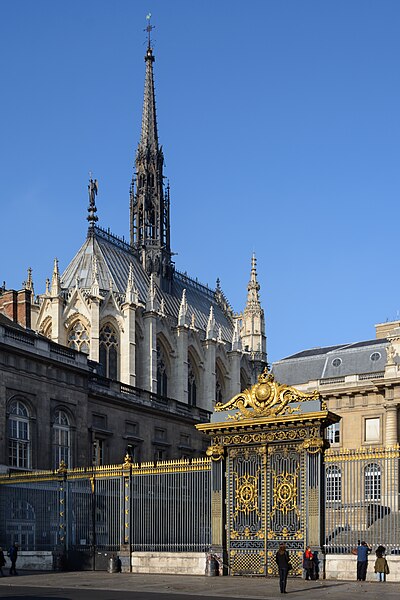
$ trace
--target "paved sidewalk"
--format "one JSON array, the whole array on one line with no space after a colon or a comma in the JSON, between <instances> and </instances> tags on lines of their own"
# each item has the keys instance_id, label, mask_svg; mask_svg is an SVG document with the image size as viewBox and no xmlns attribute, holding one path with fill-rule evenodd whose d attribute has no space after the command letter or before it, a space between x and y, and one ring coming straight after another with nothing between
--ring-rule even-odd
<instances>
[{"instance_id":1,"label":"paved sidewalk","mask_svg":"<svg viewBox=\"0 0 400 600\"><path fill-rule=\"evenodd\" d=\"M168 600L168 595L179 595L184 597L199 596L214 598L224 598L275 599L280 596L278 579L273 578L219 577L136 574L93 572L35 572L20 571L19 577L9 576L0 578L0 596L5 596L7 588L36 588L82 590L82 598L86 590L103 590L119 592L129 592L133 600L136 594L144 594L165 595L165 600ZM288 580L287 592L299 600L309 600L314 597L318 600L351 600L363 593L363 600L398 600L400 592L399 583L393 583L330 581L323 580L307 582L301 579L294 578Z\"/></svg>"}]
</instances>

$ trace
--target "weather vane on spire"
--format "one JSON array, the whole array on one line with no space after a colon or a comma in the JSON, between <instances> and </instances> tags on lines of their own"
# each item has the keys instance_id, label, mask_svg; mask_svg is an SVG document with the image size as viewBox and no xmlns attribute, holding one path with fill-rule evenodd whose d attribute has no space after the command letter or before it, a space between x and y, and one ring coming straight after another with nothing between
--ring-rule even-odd
<instances>
[{"instance_id":1,"label":"weather vane on spire","mask_svg":"<svg viewBox=\"0 0 400 600\"><path fill-rule=\"evenodd\" d=\"M148 24L145 30L148 34L148 48L152 47L151 46L151 31L156 27L151 25L151 13L149 13L146 15L146 19L148 22Z\"/></svg>"}]
</instances>

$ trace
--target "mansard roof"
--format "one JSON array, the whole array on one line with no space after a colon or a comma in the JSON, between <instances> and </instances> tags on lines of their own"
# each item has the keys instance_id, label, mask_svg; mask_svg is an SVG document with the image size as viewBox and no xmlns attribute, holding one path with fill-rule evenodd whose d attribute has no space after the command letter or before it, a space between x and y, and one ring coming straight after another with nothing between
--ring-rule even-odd
<instances>
[{"instance_id":1,"label":"mansard roof","mask_svg":"<svg viewBox=\"0 0 400 600\"><path fill-rule=\"evenodd\" d=\"M366 374L381 373L385 369L387 357L386 350L388 343L388 339L375 339L364 341L319 348L308 349L275 362L272 370L277 379L291 385L299 384L324 379Z\"/></svg>"},{"instance_id":2,"label":"mansard roof","mask_svg":"<svg viewBox=\"0 0 400 600\"><path fill-rule=\"evenodd\" d=\"M93 266L95 261L99 288L102 295L112 288L121 298L125 295L131 264L133 269L134 282L139 294L139 301L145 305L150 283L150 278L145 271L132 248L127 242L96 226L67 267L61 277L61 287L64 292L74 289L78 283L78 287L83 290L90 290L93 283ZM194 313L194 324L195 328L206 331L211 305L213 308L217 331L220 326L222 339L230 344L232 340L233 324L228 304L218 299L221 295L185 274L175 271L170 294L157 288L157 298L159 303L164 298L165 314L170 316L177 320L183 291L186 288L186 298L188 305L188 317L190 321Z\"/></svg>"}]
</instances>

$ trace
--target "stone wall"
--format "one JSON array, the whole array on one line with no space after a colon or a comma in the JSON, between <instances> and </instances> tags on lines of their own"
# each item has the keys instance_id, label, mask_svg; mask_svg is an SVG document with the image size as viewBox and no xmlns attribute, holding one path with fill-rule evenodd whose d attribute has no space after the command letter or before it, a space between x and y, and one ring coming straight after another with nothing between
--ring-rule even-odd
<instances>
[{"instance_id":1,"label":"stone wall","mask_svg":"<svg viewBox=\"0 0 400 600\"><path fill-rule=\"evenodd\" d=\"M341 555L326 555L325 572L326 579L343 580L356 580L357 557L351 554L345 554ZM400 556L396 555L388 555L387 557L390 573L387 577L387 582L400 582ZM367 575L367 581L375 581L374 565L375 561L375 555L371 554L369 557Z\"/></svg>"},{"instance_id":2,"label":"stone wall","mask_svg":"<svg viewBox=\"0 0 400 600\"><path fill-rule=\"evenodd\" d=\"M30 570L49 571L53 570L53 553L50 551L19 551L16 566L17 570ZM10 559L6 556L6 564L4 570L7 574L11 565Z\"/></svg>"},{"instance_id":3,"label":"stone wall","mask_svg":"<svg viewBox=\"0 0 400 600\"><path fill-rule=\"evenodd\" d=\"M205 575L206 565L206 553L184 552L180 553L170 552L134 552L131 556L131 567L133 573L154 573L184 575Z\"/></svg>"}]
</instances>

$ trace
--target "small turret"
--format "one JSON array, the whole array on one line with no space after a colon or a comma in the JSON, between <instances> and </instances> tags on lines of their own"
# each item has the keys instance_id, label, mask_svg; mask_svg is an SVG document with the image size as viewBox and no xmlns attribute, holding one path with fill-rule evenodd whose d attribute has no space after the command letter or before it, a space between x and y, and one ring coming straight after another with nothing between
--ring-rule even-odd
<instances>
[{"instance_id":1,"label":"small turret","mask_svg":"<svg viewBox=\"0 0 400 600\"><path fill-rule=\"evenodd\" d=\"M241 339L244 350L250 352L253 360L258 361L265 364L267 359L266 352L266 345L265 326L264 311L261 306L259 295L260 286L257 279L256 262L255 254L253 253L252 258L250 280L247 289L248 290L246 306L243 313L241 333Z\"/></svg>"}]
</instances>

